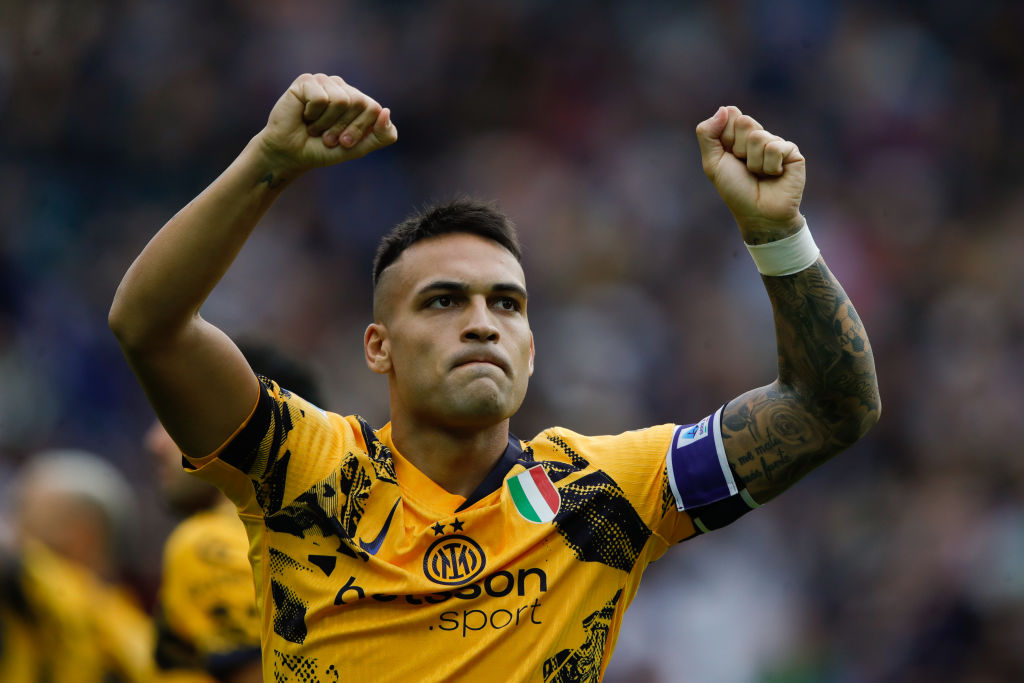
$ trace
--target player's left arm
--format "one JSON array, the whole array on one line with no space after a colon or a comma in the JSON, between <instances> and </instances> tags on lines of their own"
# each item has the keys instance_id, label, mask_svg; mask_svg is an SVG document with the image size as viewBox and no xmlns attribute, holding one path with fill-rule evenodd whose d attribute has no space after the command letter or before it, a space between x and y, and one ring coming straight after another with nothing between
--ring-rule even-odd
<instances>
[{"instance_id":1,"label":"player's left arm","mask_svg":"<svg viewBox=\"0 0 1024 683\"><path fill-rule=\"evenodd\" d=\"M762 276L773 307L779 363L778 378L771 384L747 392L728 403L722 412L721 439L729 463L755 502L762 503L779 494L816 467L860 439L878 419L881 407L873 356L862 321L842 287L819 256L812 265L792 275ZM795 144L767 132L758 122L733 107L723 107L696 128L705 171L732 212L748 245L768 244L798 233L805 223L799 209L805 181L805 161Z\"/></svg>"}]
</instances>

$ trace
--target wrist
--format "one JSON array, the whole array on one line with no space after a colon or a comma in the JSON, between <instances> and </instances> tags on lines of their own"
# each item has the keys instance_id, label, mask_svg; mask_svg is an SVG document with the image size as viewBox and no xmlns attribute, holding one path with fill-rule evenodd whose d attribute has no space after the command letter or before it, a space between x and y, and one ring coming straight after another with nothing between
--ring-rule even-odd
<instances>
[{"instance_id":1,"label":"wrist","mask_svg":"<svg viewBox=\"0 0 1024 683\"><path fill-rule=\"evenodd\" d=\"M805 222L795 233L774 241L757 244L747 244L747 248L759 272L766 276L782 276L793 275L806 269L817 261L820 253Z\"/></svg>"},{"instance_id":2,"label":"wrist","mask_svg":"<svg viewBox=\"0 0 1024 683\"><path fill-rule=\"evenodd\" d=\"M242 156L245 163L250 166L258 182L274 188L280 187L294 180L305 173L309 169L298 163L294 156L276 148L267 141L262 134L258 134L250 140L243 151Z\"/></svg>"},{"instance_id":3,"label":"wrist","mask_svg":"<svg viewBox=\"0 0 1024 683\"><path fill-rule=\"evenodd\" d=\"M735 217L743 239L747 245L758 245L777 241L795 234L807 224L803 214L797 213L793 217L782 220L772 220L760 218L743 218Z\"/></svg>"}]
</instances>

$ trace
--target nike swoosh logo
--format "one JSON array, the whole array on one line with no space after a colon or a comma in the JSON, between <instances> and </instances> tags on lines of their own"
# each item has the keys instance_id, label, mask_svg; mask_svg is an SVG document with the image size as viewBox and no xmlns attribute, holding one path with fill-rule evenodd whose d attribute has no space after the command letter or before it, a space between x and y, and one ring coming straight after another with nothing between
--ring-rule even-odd
<instances>
[{"instance_id":1,"label":"nike swoosh logo","mask_svg":"<svg viewBox=\"0 0 1024 683\"><path fill-rule=\"evenodd\" d=\"M388 530L394 514L401 499L399 498L393 506L382 528L377 536L369 543L359 539L359 545L363 550L371 555L376 555L380 548L383 542Z\"/></svg>"}]
</instances>

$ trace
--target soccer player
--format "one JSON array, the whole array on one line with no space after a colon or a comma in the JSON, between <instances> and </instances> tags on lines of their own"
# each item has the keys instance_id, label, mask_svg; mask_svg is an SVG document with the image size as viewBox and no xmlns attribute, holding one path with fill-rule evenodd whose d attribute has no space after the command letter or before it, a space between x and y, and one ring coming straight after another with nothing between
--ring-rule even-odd
<instances>
[{"instance_id":1,"label":"soccer player","mask_svg":"<svg viewBox=\"0 0 1024 683\"><path fill-rule=\"evenodd\" d=\"M234 505L212 485L188 474L181 467L181 453L158 420L146 431L145 448L154 457L160 491L166 504L183 518L166 541L156 620L157 626L156 661L160 683L256 683L263 680L260 653L260 622L248 553L249 545L244 526L235 513ZM239 344L249 365L262 375L274 377L309 400L319 402L319 391L308 369L271 346L249 342Z\"/></svg>"},{"instance_id":2,"label":"soccer player","mask_svg":"<svg viewBox=\"0 0 1024 683\"><path fill-rule=\"evenodd\" d=\"M115 681L147 683L153 680L154 661L151 622L125 586L118 584L119 563L127 549L133 502L130 484L109 462L87 451L69 450L44 451L33 456L19 472L13 494L15 546L0 555L0 681L80 681L84 683Z\"/></svg>"},{"instance_id":3,"label":"soccer player","mask_svg":"<svg viewBox=\"0 0 1024 683\"><path fill-rule=\"evenodd\" d=\"M696 128L705 171L734 216L774 305L779 367L777 380L733 399L694 424L666 424L613 436L584 436L556 426L525 442L509 434L509 420L523 400L535 356L527 312L527 290L514 229L505 217L485 204L458 202L418 212L384 236L374 266L374 319L364 333L365 362L389 382L390 422L377 430L358 417L328 413L270 378L257 378L231 340L197 313L268 207L296 179L312 168L353 160L397 141L389 110L338 77L306 74L296 79L273 107L267 124L220 177L159 231L128 270L111 305L110 323L160 419L196 474L216 484L234 502L248 532L262 618L263 667L266 680L599 680L612 653L618 627L646 566L675 543L723 526L777 494L866 433L881 411L873 361L863 325L841 287L821 260L799 209L805 180L804 160L795 144L771 134L734 107L723 107Z\"/></svg>"}]
</instances>

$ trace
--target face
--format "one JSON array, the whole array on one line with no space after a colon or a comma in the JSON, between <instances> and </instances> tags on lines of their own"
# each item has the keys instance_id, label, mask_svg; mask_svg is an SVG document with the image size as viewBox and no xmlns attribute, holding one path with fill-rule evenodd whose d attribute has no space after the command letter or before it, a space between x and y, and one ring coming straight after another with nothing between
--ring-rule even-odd
<instances>
[{"instance_id":1,"label":"face","mask_svg":"<svg viewBox=\"0 0 1024 683\"><path fill-rule=\"evenodd\" d=\"M522 403L533 367L534 347L527 317L525 281L522 269L512 254L496 242L471 234L456 233L425 239L409 247L383 274L378 286L377 321L368 327L364 341L368 365L376 372L389 376L392 420L408 419L444 428L468 429L489 427L511 417Z\"/></svg>"},{"instance_id":2,"label":"face","mask_svg":"<svg viewBox=\"0 0 1024 683\"><path fill-rule=\"evenodd\" d=\"M153 458L157 477L157 484L166 504L178 514L189 514L208 507L216 498L216 489L206 482L186 473L182 466L182 456L180 451L159 421L154 421L144 437L144 447Z\"/></svg>"},{"instance_id":3,"label":"face","mask_svg":"<svg viewBox=\"0 0 1024 683\"><path fill-rule=\"evenodd\" d=\"M100 512L93 506L83 502L74 495L54 488L48 482L34 479L24 483L19 493L18 530L20 537L40 541L60 555L83 561L91 547L105 547L105 525Z\"/></svg>"}]
</instances>

